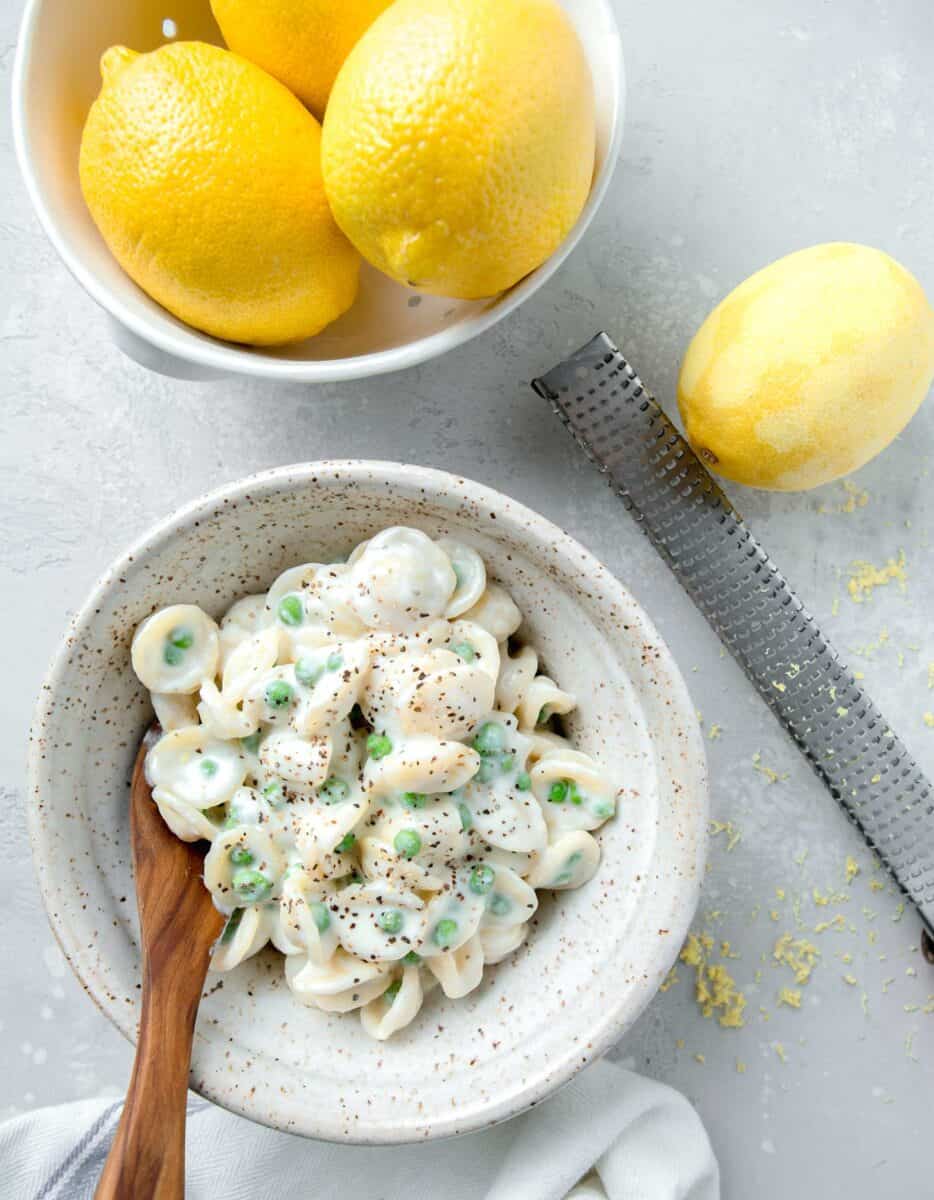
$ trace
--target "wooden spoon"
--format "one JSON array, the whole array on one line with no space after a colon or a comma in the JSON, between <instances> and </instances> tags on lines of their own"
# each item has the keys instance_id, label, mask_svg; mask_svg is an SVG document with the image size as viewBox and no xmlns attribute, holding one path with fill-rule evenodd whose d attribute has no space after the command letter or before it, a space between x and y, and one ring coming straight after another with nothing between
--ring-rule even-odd
<instances>
[{"instance_id":1,"label":"wooden spoon","mask_svg":"<svg viewBox=\"0 0 934 1200\"><path fill-rule=\"evenodd\" d=\"M144 757L159 730L154 725L144 737L136 758L131 786L130 828L143 958L142 1009L136 1055L122 1116L95 1194L96 1200L180 1200L184 1195L186 1101L195 1018L213 946L224 922L202 880L204 847L183 842L174 836L160 816L144 773Z\"/></svg>"}]
</instances>

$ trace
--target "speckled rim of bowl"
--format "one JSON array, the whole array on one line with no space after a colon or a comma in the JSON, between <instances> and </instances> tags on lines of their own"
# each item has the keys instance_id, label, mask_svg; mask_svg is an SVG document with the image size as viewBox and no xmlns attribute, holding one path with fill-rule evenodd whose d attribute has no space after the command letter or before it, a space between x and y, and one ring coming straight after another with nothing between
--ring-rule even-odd
<instances>
[{"instance_id":1,"label":"speckled rim of bowl","mask_svg":"<svg viewBox=\"0 0 934 1200\"><path fill-rule=\"evenodd\" d=\"M509 315L551 278L581 240L603 202L619 159L624 129L626 80L622 43L611 0L590 0L598 6L613 36L618 67L618 81L606 154L580 216L559 247L540 266L504 292L496 304L447 328L397 347L339 359L305 360L281 359L215 339L191 341L141 319L83 264L59 229L33 168L26 116L27 67L40 0L28 0L21 22L12 75L12 119L14 147L26 188L42 227L71 274L109 315L146 343L175 358L218 373L222 377L236 374L295 382L323 383L347 381L393 372L422 364L475 338Z\"/></svg>"},{"instance_id":2,"label":"speckled rim of bowl","mask_svg":"<svg viewBox=\"0 0 934 1200\"><path fill-rule=\"evenodd\" d=\"M72 642L94 618L96 608L126 570L224 504L280 490L285 480L294 487L312 479L366 483L377 477L394 487L437 497L452 492L476 507L482 519L495 514L497 528L522 539L530 529L557 554L591 568L591 591L623 617L629 635L643 645L643 659L651 657L654 686L664 698L670 725L683 739L684 778L690 786L695 810L694 854L688 870L671 872L667 903L670 938L653 943L658 952L587 1039L585 1052L574 1047L560 1063L551 1062L500 1101L473 1113L438 1117L427 1136L430 1140L474 1132L518 1115L556 1091L588 1064L600 1058L634 1022L657 992L658 984L674 960L697 906L707 849L708 784L705 747L687 686L668 648L636 599L589 551L550 521L504 494L472 480L436 469L378 460L321 460L276 468L245 477L202 495L154 526L125 551L100 578L72 620L41 686L31 727L27 763L27 822L34 865L49 925L74 974L95 1004L132 1045L137 1039L136 1014L117 1004L100 979L78 967L78 939L66 920L54 911L53 881L46 873L46 840L34 798L50 785L43 772L41 743ZM276 1123L276 1119L251 1107L249 1095L231 1095L202 1081L191 1089L220 1106L260 1124L321 1140L363 1145L422 1143L427 1137L412 1138L408 1129L358 1137L320 1129L311 1118L304 1128Z\"/></svg>"}]
</instances>

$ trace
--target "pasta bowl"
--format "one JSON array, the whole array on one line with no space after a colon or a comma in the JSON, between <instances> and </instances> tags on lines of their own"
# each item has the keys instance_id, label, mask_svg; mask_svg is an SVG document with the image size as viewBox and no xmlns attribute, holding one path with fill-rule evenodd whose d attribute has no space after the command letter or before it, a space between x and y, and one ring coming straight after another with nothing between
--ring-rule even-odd
<instances>
[{"instance_id":1,"label":"pasta bowl","mask_svg":"<svg viewBox=\"0 0 934 1200\"><path fill-rule=\"evenodd\" d=\"M113 338L126 354L152 370L183 378L214 379L244 374L272 379L315 383L355 379L403 369L436 357L493 327L546 283L581 239L606 195L622 142L625 88L621 41L611 0L560 0L580 36L593 77L596 105L596 159L591 193L579 218L562 243L544 263L504 293L479 301L452 300L414 293L365 265L358 298L351 310L313 339L273 349L255 348L219 341L181 323L142 292L120 268L95 228L80 192L77 167L81 131L89 108L100 87L99 60L103 50L117 43L147 52L171 37L224 44L207 0L178 0L168 7L162 0L97 0L77 6L69 0L27 0L19 39L13 78L13 124L17 156L32 203L47 234L71 273L111 317Z\"/></svg>"},{"instance_id":2,"label":"pasta bowl","mask_svg":"<svg viewBox=\"0 0 934 1200\"><path fill-rule=\"evenodd\" d=\"M199 499L149 532L108 570L70 625L42 689L31 736L29 822L35 862L49 919L69 962L91 996L128 1039L137 1033L140 961L128 838L128 781L139 738L153 717L147 695L129 667L132 634L142 620L168 603L191 602L217 618L245 593L267 589L284 569L309 560L333 561L386 526L405 525L470 545L484 558L490 577L508 590L525 617L520 633L535 645L549 674L578 701L569 732L622 785L618 813L598 831L602 861L586 886L544 897L525 944L487 972L480 986L458 1001L433 993L416 1020L387 1042L370 1041L352 1017L302 1007L286 986L280 955L267 949L224 976L209 976L198 1017L191 1069L191 1086L207 1098L256 1121L305 1136L362 1144L408 1142L469 1132L515 1115L542 1098L612 1046L649 1002L676 956L696 907L706 848L707 793L702 739L684 681L648 618L621 584L577 542L525 507L483 486L443 472L389 463L343 460L286 467L241 480Z\"/></svg>"}]
</instances>

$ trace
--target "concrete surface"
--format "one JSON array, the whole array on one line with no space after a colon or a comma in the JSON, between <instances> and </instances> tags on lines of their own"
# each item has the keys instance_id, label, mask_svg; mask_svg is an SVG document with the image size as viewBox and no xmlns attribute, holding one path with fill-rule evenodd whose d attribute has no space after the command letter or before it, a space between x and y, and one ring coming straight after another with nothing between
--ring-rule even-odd
<instances>
[{"instance_id":1,"label":"concrete surface","mask_svg":"<svg viewBox=\"0 0 934 1200\"><path fill-rule=\"evenodd\" d=\"M5 1113L123 1089L130 1052L70 976L47 928L32 876L23 824L23 758L33 696L67 616L111 557L155 519L213 484L301 457L367 456L405 459L453 469L507 490L579 537L626 581L661 627L684 670L705 724L723 731L709 743L715 816L743 834L730 851L727 832L716 835L698 924L739 956L726 962L748 999L744 1028L723 1030L697 1010L687 967L620 1044L617 1056L687 1092L702 1113L723 1166L725 1197L921 1195L934 1061L934 1015L922 1011L934 990L934 973L917 952L919 926L888 887L873 891L869 854L621 508L525 382L604 325L668 405L685 342L715 300L751 271L785 252L822 240L851 239L878 245L907 263L934 294L934 74L934 21L920 0L795 0L626 3L619 0L631 86L623 161L602 214L568 265L531 303L488 336L426 367L382 380L314 389L253 383L193 384L158 378L127 362L111 345L105 318L62 268L30 210L14 161L7 111L0 118L0 391L2 395L0 542L4 685L0 690L1 838L5 847L0 1104ZM896 445L857 475L854 494L837 485L809 495L773 496L731 489L739 506L920 760L934 773L934 732L922 718L934 705L927 665L934 657L928 586L934 562L929 536L934 407L931 400ZM791 974L771 961L775 939L787 930L817 943L822 956L796 1010L775 1003ZM857 605L845 587L854 559L881 563L904 550L908 586L888 585ZM20 6L7 0L0 14L0 72L7 92ZM844 862L850 854L862 871L845 887ZM813 930L840 912L845 929ZM819 904L811 889L850 897Z\"/></svg>"}]
</instances>

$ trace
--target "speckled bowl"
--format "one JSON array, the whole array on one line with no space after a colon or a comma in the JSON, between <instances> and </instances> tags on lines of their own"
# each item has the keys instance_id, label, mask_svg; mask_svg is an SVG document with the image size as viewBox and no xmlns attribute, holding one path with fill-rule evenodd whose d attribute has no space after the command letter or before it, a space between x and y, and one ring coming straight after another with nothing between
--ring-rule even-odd
<instances>
[{"instance_id":1,"label":"speckled bowl","mask_svg":"<svg viewBox=\"0 0 934 1200\"><path fill-rule=\"evenodd\" d=\"M93 999L129 1040L135 1037L139 1003L140 959L128 839L128 778L140 735L152 717L149 704L129 665L132 629L153 609L170 602L195 602L218 617L240 595L267 587L287 565L341 554L383 526L407 522L432 534L451 533L473 544L525 613L525 631L558 681L579 697L574 738L618 777L624 790L618 816L601 830L602 860L598 875L584 888L544 899L527 943L461 1002L433 994L414 1023L386 1044L368 1040L355 1016L330 1015L302 1007L285 986L282 957L268 950L230 974L208 978L195 1035L191 1083L202 1095L249 1118L292 1132L337 1141L375 1144L414 1141L463 1133L511 1117L542 1098L611 1046L647 1005L674 959L695 909L705 854L707 801L703 747L689 695L668 650L634 599L583 547L535 513L488 488L446 473L398 464L345 461L291 466L248 478L199 499L151 531L110 568L73 621L42 688L31 739L29 819L35 862L51 924L74 970Z\"/></svg>"}]
</instances>

